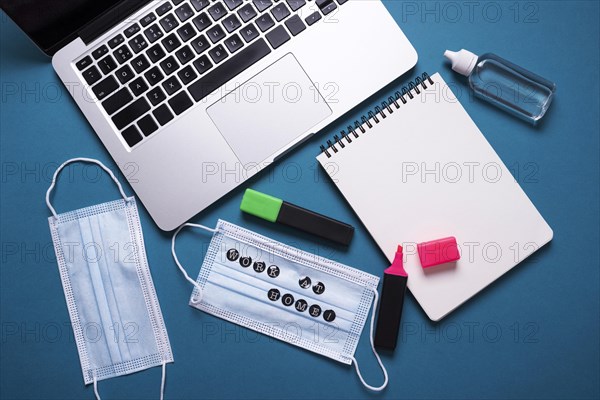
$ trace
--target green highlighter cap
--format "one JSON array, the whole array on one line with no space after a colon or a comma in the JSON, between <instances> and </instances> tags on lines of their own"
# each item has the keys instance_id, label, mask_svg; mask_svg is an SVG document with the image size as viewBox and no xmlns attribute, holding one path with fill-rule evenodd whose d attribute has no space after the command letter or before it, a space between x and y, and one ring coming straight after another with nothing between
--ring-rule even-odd
<instances>
[{"instance_id":1,"label":"green highlighter cap","mask_svg":"<svg viewBox=\"0 0 600 400\"><path fill-rule=\"evenodd\" d=\"M283 200L271 196L251 189L247 189L244 195L239 209L244 212L272 222L276 222L282 206Z\"/></svg>"}]
</instances>

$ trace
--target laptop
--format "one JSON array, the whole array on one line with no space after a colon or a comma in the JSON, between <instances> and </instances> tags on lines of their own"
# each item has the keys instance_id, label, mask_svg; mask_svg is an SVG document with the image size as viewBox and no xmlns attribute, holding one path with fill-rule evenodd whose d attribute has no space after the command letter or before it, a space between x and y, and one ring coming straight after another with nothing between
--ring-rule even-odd
<instances>
[{"instance_id":1,"label":"laptop","mask_svg":"<svg viewBox=\"0 0 600 400\"><path fill-rule=\"evenodd\" d=\"M61 80L69 85L72 96L158 226L166 231L174 229L283 156L339 117L413 67L417 61L417 53L380 0L168 0L156 1L124 0L65 0L45 1L0 0L1 7L52 60L52 64Z\"/></svg>"}]
</instances>

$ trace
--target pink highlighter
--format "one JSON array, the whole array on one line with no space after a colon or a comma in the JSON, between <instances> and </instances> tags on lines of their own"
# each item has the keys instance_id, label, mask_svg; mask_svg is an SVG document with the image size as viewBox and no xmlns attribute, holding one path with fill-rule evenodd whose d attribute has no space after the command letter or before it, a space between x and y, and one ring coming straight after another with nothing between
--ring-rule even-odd
<instances>
[{"instance_id":1,"label":"pink highlighter","mask_svg":"<svg viewBox=\"0 0 600 400\"><path fill-rule=\"evenodd\" d=\"M402 313L404 299L407 286L408 275L404 269L403 264L403 250L399 244L392 265L384 271L384 277L382 287L382 291L374 341L376 347L392 350L396 348Z\"/></svg>"}]
</instances>

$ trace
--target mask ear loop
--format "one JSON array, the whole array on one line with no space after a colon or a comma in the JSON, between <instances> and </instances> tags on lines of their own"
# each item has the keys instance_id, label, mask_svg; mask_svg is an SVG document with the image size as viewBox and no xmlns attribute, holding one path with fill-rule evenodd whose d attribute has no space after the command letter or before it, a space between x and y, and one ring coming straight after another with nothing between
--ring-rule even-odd
<instances>
[{"instance_id":1,"label":"mask ear loop","mask_svg":"<svg viewBox=\"0 0 600 400\"><path fill-rule=\"evenodd\" d=\"M98 390L97 385L97 379L94 373L93 380L93 384L94 392L96 399L97 400L101 400Z\"/></svg>"},{"instance_id":2,"label":"mask ear loop","mask_svg":"<svg viewBox=\"0 0 600 400\"><path fill-rule=\"evenodd\" d=\"M162 374L161 383L160 396L160 400L163 400L164 396L164 391L166 380L166 363L164 360L162 363Z\"/></svg>"},{"instance_id":3,"label":"mask ear loop","mask_svg":"<svg viewBox=\"0 0 600 400\"><path fill-rule=\"evenodd\" d=\"M112 179L116 184L119 190L121 195L126 202L128 202L128 198L125 193L120 183L115 176L111 170L98 160L87 158L74 158L68 160L64 162L58 167L53 176L51 184L46 193L46 204L56 220L58 217L56 212L50 201L50 197L51 193L55 186L57 178L62 169L69 164L76 162L84 162L96 164L106 172L107 172Z\"/></svg>"},{"instance_id":4,"label":"mask ear loop","mask_svg":"<svg viewBox=\"0 0 600 400\"><path fill-rule=\"evenodd\" d=\"M164 396L164 391L166 379L166 362L162 361L162 374L161 383L160 396L160 400L163 400ZM94 393L96 397L96 400L101 400L98 390L97 385L97 379L95 375L93 377L93 383Z\"/></svg>"},{"instance_id":5,"label":"mask ear loop","mask_svg":"<svg viewBox=\"0 0 600 400\"><path fill-rule=\"evenodd\" d=\"M178 259L175 249L175 245L176 239L181 230L185 227L193 227L200 228L213 233L217 233L218 229L212 229L207 227L203 225L190 223L185 223L178 228L173 235L172 240L172 245L171 247L172 255L177 266L184 276L186 280L193 284L199 292L199 298L195 301L199 303L201 301L203 294L203 290L201 286L187 274L186 270L183 267Z\"/></svg>"},{"instance_id":6,"label":"mask ear loop","mask_svg":"<svg viewBox=\"0 0 600 400\"><path fill-rule=\"evenodd\" d=\"M377 290L373 290L374 294L373 308L372 312L370 328L370 340L372 351L375 356L384 375L384 381L382 385L378 387L372 386L366 383L361 374L357 361L354 357L351 357L355 367L358 376L362 384L367 388L373 391L381 391L387 386L388 382L388 375L387 371L380 358L375 348L374 343L374 321L377 309L378 301L379 296Z\"/></svg>"}]
</instances>

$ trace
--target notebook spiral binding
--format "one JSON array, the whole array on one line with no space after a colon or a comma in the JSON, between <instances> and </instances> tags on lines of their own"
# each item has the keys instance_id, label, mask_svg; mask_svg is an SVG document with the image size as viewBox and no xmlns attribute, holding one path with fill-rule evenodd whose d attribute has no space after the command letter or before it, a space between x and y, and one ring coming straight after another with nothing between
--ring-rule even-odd
<instances>
[{"instance_id":1,"label":"notebook spiral binding","mask_svg":"<svg viewBox=\"0 0 600 400\"><path fill-rule=\"evenodd\" d=\"M421 93L419 87L420 85L423 89L427 89L427 82L433 86L434 83L429 74L425 72L399 91L395 92L394 96L390 96L387 100L382 102L381 106L377 106L366 114L361 117L361 121L356 120L353 125L349 125L346 130L342 130L339 135L334 135L333 139L327 140L327 144L320 146L321 152L325 154L330 159L332 155L331 150L335 154L352 142L351 134L355 138L359 137L358 129L362 135L374 126L371 120L376 124L380 124L380 120L377 115L383 119L387 118L386 111L391 115L394 111L392 105L398 110L400 107L399 101L405 104L414 98L413 91L417 94ZM408 95L408 100L404 97ZM336 146L339 146L339 150Z\"/></svg>"}]
</instances>

